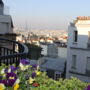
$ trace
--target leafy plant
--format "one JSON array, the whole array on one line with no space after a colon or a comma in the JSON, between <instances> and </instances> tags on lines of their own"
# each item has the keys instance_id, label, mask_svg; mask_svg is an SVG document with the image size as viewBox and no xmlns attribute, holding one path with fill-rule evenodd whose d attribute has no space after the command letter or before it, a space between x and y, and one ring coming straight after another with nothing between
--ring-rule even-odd
<instances>
[{"instance_id":1,"label":"leafy plant","mask_svg":"<svg viewBox=\"0 0 90 90\"><path fill-rule=\"evenodd\" d=\"M90 90L90 89L87 89L90 88L90 83L86 83L81 81L78 79L74 77L73 77L70 79L64 79L64 81L61 77L59 80L60 81L56 81L50 78L46 75L46 72L40 72L39 67L39 66L35 64L31 65L30 63L31 62L26 59L22 59L21 61L20 59L20 63L19 67L15 67L15 65L11 65L7 66L3 65L0 67L0 90L25 90L27 87L27 90ZM87 87L88 85L88 88Z\"/></svg>"}]
</instances>

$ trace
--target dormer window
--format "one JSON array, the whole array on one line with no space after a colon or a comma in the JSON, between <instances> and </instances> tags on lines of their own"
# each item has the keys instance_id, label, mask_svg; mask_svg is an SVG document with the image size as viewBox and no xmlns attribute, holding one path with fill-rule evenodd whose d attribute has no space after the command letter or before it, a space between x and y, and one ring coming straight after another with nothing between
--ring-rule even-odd
<instances>
[{"instance_id":1,"label":"dormer window","mask_svg":"<svg viewBox=\"0 0 90 90\"><path fill-rule=\"evenodd\" d=\"M77 42L78 38L78 31L74 31L74 42Z\"/></svg>"}]
</instances>

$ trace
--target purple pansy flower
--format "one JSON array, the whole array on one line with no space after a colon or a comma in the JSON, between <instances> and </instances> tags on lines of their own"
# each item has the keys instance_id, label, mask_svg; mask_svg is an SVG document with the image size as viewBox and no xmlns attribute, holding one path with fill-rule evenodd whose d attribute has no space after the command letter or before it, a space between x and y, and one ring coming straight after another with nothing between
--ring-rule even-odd
<instances>
[{"instance_id":1,"label":"purple pansy flower","mask_svg":"<svg viewBox=\"0 0 90 90\"><path fill-rule=\"evenodd\" d=\"M17 71L15 70L19 69L19 67L15 67L11 65L11 67L10 65L11 71Z\"/></svg>"},{"instance_id":2,"label":"purple pansy flower","mask_svg":"<svg viewBox=\"0 0 90 90\"><path fill-rule=\"evenodd\" d=\"M2 83L6 86L13 86L16 80L17 79L10 79L6 80L0 80L0 83Z\"/></svg>"},{"instance_id":3,"label":"purple pansy flower","mask_svg":"<svg viewBox=\"0 0 90 90\"><path fill-rule=\"evenodd\" d=\"M26 59L22 59L21 61L20 59L20 63L22 63L24 65L30 65L30 61Z\"/></svg>"},{"instance_id":4,"label":"purple pansy flower","mask_svg":"<svg viewBox=\"0 0 90 90\"><path fill-rule=\"evenodd\" d=\"M37 65L35 64L33 64L31 68L32 70L36 70L37 69Z\"/></svg>"},{"instance_id":5,"label":"purple pansy flower","mask_svg":"<svg viewBox=\"0 0 90 90\"><path fill-rule=\"evenodd\" d=\"M90 90L90 85L88 85L86 90Z\"/></svg>"},{"instance_id":6,"label":"purple pansy flower","mask_svg":"<svg viewBox=\"0 0 90 90\"><path fill-rule=\"evenodd\" d=\"M15 73L11 72L12 73L7 73L6 77L7 79L8 84L9 86L13 86L13 85L17 79L17 75Z\"/></svg>"},{"instance_id":7,"label":"purple pansy flower","mask_svg":"<svg viewBox=\"0 0 90 90\"><path fill-rule=\"evenodd\" d=\"M8 86L8 81L6 80L0 80L0 83L2 83L6 86Z\"/></svg>"},{"instance_id":8,"label":"purple pansy flower","mask_svg":"<svg viewBox=\"0 0 90 90\"><path fill-rule=\"evenodd\" d=\"M35 78L36 77L36 73L34 71L31 75L32 78Z\"/></svg>"},{"instance_id":9,"label":"purple pansy flower","mask_svg":"<svg viewBox=\"0 0 90 90\"><path fill-rule=\"evenodd\" d=\"M8 86L13 86L16 81L16 79L8 79L7 82L8 82Z\"/></svg>"},{"instance_id":10,"label":"purple pansy flower","mask_svg":"<svg viewBox=\"0 0 90 90\"><path fill-rule=\"evenodd\" d=\"M7 68L3 71L6 73L8 73L8 68Z\"/></svg>"},{"instance_id":11,"label":"purple pansy flower","mask_svg":"<svg viewBox=\"0 0 90 90\"><path fill-rule=\"evenodd\" d=\"M15 67L11 65L10 67L12 71L13 69L14 71Z\"/></svg>"},{"instance_id":12,"label":"purple pansy flower","mask_svg":"<svg viewBox=\"0 0 90 90\"><path fill-rule=\"evenodd\" d=\"M17 75L15 73L11 72L9 73L7 73L6 76L6 80L0 80L0 83L2 83L6 86L13 86L15 82L17 79Z\"/></svg>"},{"instance_id":13,"label":"purple pansy flower","mask_svg":"<svg viewBox=\"0 0 90 90\"><path fill-rule=\"evenodd\" d=\"M11 72L9 73L7 73L6 78L9 79L10 77L14 77L14 79L17 79L17 75L15 73Z\"/></svg>"}]
</instances>

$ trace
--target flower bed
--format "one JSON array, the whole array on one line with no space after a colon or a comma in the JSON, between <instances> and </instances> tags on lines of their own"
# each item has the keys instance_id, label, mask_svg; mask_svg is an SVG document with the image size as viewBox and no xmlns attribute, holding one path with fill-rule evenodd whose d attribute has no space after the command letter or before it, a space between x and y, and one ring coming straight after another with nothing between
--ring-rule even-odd
<instances>
[{"instance_id":1,"label":"flower bed","mask_svg":"<svg viewBox=\"0 0 90 90\"><path fill-rule=\"evenodd\" d=\"M16 65L11 65L7 66L3 64L4 65L0 66L0 90L85 90L86 87L88 88L86 90L90 90L90 86L89 85L88 87L89 83L85 83L80 81L79 79L75 78L71 78L70 80L66 79L62 80L64 79L60 79L59 81L56 81L52 79L48 78L48 75L47 77L46 72L40 72L39 70L39 66L37 65L30 65L30 61L25 59L21 59L23 60L20 60L20 65L17 67L14 66Z\"/></svg>"}]
</instances>

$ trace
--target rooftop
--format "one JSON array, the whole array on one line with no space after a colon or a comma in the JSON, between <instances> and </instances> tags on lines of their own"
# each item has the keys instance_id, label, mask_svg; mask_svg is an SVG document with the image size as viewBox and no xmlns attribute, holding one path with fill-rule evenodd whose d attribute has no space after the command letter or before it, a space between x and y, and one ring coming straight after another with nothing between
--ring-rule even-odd
<instances>
[{"instance_id":1,"label":"rooftop","mask_svg":"<svg viewBox=\"0 0 90 90\"><path fill-rule=\"evenodd\" d=\"M90 16L79 16L75 19L77 20L75 20L69 24L74 27L77 25L82 26L88 27L86 26L89 26L90 28Z\"/></svg>"},{"instance_id":2,"label":"rooftop","mask_svg":"<svg viewBox=\"0 0 90 90\"><path fill-rule=\"evenodd\" d=\"M78 15L77 20L90 20L90 16L79 16Z\"/></svg>"},{"instance_id":3,"label":"rooftop","mask_svg":"<svg viewBox=\"0 0 90 90\"><path fill-rule=\"evenodd\" d=\"M54 70L57 71L64 72L65 62L65 60L64 59L56 58L46 58L47 61L39 67L41 67L41 68Z\"/></svg>"}]
</instances>

